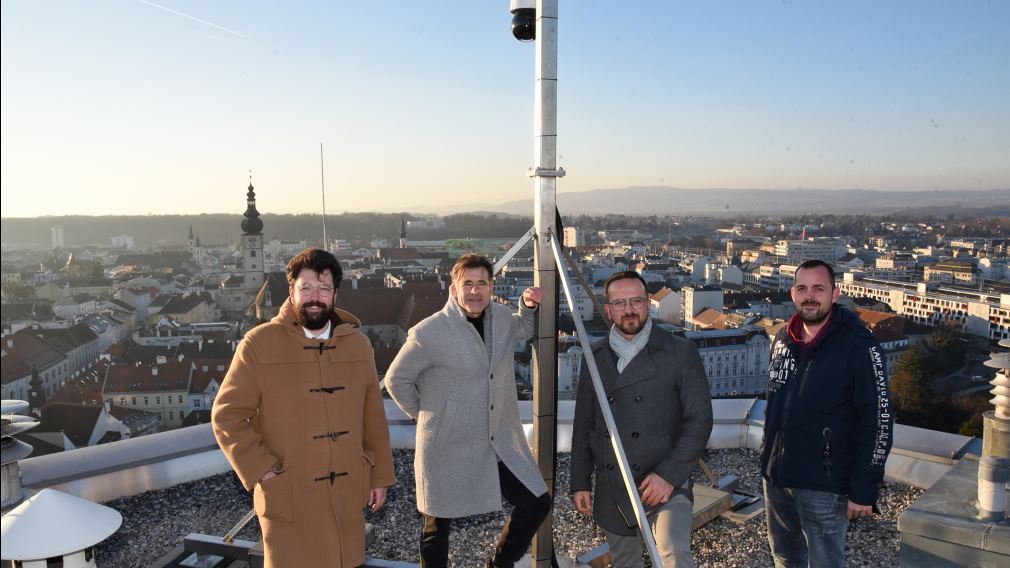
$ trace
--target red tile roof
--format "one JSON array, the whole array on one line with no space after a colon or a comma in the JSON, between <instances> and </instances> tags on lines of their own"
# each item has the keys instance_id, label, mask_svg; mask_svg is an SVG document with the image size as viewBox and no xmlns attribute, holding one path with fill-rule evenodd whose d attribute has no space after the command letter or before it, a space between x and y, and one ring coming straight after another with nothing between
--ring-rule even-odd
<instances>
[{"instance_id":1,"label":"red tile roof","mask_svg":"<svg viewBox=\"0 0 1010 568\"><path fill-rule=\"evenodd\" d=\"M41 372L66 359L65 355L47 341L35 335L37 330L27 328L4 338L4 349L10 354L15 354L29 369L33 367ZM8 378L5 373L4 379Z\"/></svg>"},{"instance_id":2,"label":"red tile roof","mask_svg":"<svg viewBox=\"0 0 1010 568\"><path fill-rule=\"evenodd\" d=\"M15 353L7 351L0 359L0 384L5 385L31 375L31 368Z\"/></svg>"},{"instance_id":3,"label":"red tile roof","mask_svg":"<svg viewBox=\"0 0 1010 568\"><path fill-rule=\"evenodd\" d=\"M408 296L404 290L396 288L367 288L365 289L341 289L337 299L336 306L353 314L361 321L364 326L375 325L392 325L396 324Z\"/></svg>"},{"instance_id":4,"label":"red tile roof","mask_svg":"<svg viewBox=\"0 0 1010 568\"><path fill-rule=\"evenodd\" d=\"M47 404L42 410L42 417L38 432L57 432L62 431L73 444L78 447L87 446L90 439L95 430L99 419L104 408L102 405L88 405L65 403Z\"/></svg>"},{"instance_id":5,"label":"red tile roof","mask_svg":"<svg viewBox=\"0 0 1010 568\"><path fill-rule=\"evenodd\" d=\"M188 391L193 368L192 361L171 361L166 363L149 365L113 365L109 370L104 391L107 394L178 391Z\"/></svg>"},{"instance_id":6,"label":"red tile roof","mask_svg":"<svg viewBox=\"0 0 1010 568\"><path fill-rule=\"evenodd\" d=\"M87 370L80 376L68 382L48 399L47 404L57 403L92 404L103 404L102 388L110 365L107 361L100 361Z\"/></svg>"},{"instance_id":7,"label":"red tile roof","mask_svg":"<svg viewBox=\"0 0 1010 568\"><path fill-rule=\"evenodd\" d=\"M212 380L216 380L219 386L221 384L230 366L230 360L216 359L202 359L193 361L195 368L192 373L189 390L190 394L201 394L205 392L209 386Z\"/></svg>"},{"instance_id":8,"label":"red tile roof","mask_svg":"<svg viewBox=\"0 0 1010 568\"><path fill-rule=\"evenodd\" d=\"M408 330L422 320L439 311L445 306L449 295L447 290L442 295L437 297L433 296L419 298L415 298L412 307L408 313L403 313L399 320L401 329Z\"/></svg>"}]
</instances>

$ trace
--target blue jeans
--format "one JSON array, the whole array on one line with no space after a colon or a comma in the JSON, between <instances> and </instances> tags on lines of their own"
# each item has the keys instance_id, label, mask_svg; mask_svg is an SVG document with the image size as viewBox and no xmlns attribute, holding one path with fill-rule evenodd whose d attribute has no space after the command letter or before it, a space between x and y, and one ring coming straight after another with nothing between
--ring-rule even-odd
<instances>
[{"instance_id":1,"label":"blue jeans","mask_svg":"<svg viewBox=\"0 0 1010 568\"><path fill-rule=\"evenodd\" d=\"M844 547L848 521L847 515L848 499L846 495L806 489L780 488L764 480L768 537L772 555L777 568L824 567L843 567L845 563Z\"/></svg>"}]
</instances>

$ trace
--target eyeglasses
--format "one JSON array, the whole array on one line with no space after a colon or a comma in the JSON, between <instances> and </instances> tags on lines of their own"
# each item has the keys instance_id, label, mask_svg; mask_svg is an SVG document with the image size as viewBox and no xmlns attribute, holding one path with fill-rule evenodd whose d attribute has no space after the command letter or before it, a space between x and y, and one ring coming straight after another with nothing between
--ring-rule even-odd
<instances>
[{"instance_id":1,"label":"eyeglasses","mask_svg":"<svg viewBox=\"0 0 1010 568\"><path fill-rule=\"evenodd\" d=\"M609 302L610 306L617 311L623 311L627 309L629 305L633 310L639 310L645 306L647 299L643 297L635 297L628 299L619 299Z\"/></svg>"},{"instance_id":2,"label":"eyeglasses","mask_svg":"<svg viewBox=\"0 0 1010 568\"><path fill-rule=\"evenodd\" d=\"M320 295L324 296L332 293L335 289L331 285L323 284L317 284L303 283L295 287L302 294L308 295L315 291L318 291Z\"/></svg>"}]
</instances>

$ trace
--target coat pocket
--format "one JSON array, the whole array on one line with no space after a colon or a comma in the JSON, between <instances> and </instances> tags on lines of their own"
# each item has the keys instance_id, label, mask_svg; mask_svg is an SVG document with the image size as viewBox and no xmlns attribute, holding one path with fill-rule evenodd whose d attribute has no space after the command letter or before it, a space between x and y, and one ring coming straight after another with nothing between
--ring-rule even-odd
<instances>
[{"instance_id":1,"label":"coat pocket","mask_svg":"<svg viewBox=\"0 0 1010 568\"><path fill-rule=\"evenodd\" d=\"M292 522L292 499L290 487L284 474L279 474L265 481L259 481L254 490L254 508L258 516L277 521Z\"/></svg>"},{"instance_id":2,"label":"coat pocket","mask_svg":"<svg viewBox=\"0 0 1010 568\"><path fill-rule=\"evenodd\" d=\"M364 504L367 505L372 487L371 484L371 475L374 464L374 454L369 451L365 451L362 459L363 465L362 463L363 473L362 471L363 498Z\"/></svg>"},{"instance_id":3,"label":"coat pocket","mask_svg":"<svg viewBox=\"0 0 1010 568\"><path fill-rule=\"evenodd\" d=\"M452 431L457 413L457 405L456 401L450 400L446 400L440 417L438 421L438 428L434 440L434 445L439 448L444 447L452 435Z\"/></svg>"}]
</instances>

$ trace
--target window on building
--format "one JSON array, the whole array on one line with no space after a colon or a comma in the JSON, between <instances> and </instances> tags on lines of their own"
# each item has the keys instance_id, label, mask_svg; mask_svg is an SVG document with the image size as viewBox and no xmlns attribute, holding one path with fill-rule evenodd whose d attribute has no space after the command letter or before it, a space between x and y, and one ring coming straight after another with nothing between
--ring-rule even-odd
<instances>
[{"instance_id":1,"label":"window on building","mask_svg":"<svg viewBox=\"0 0 1010 568\"><path fill-rule=\"evenodd\" d=\"M169 418L170 420L174 420L174 411L169 411Z\"/></svg>"},{"instance_id":2,"label":"window on building","mask_svg":"<svg viewBox=\"0 0 1010 568\"><path fill-rule=\"evenodd\" d=\"M149 405L149 399L146 395L144 398L144 404L145 406Z\"/></svg>"},{"instance_id":3,"label":"window on building","mask_svg":"<svg viewBox=\"0 0 1010 568\"><path fill-rule=\"evenodd\" d=\"M137 404L137 399L136 397L132 397L131 400L131 404L134 406L138 405Z\"/></svg>"},{"instance_id":4,"label":"window on building","mask_svg":"<svg viewBox=\"0 0 1010 568\"><path fill-rule=\"evenodd\" d=\"M194 402L194 408L198 409L201 408L201 402L199 399L195 399Z\"/></svg>"},{"instance_id":5,"label":"window on building","mask_svg":"<svg viewBox=\"0 0 1010 568\"><path fill-rule=\"evenodd\" d=\"M156 398L156 404L161 404L161 398L162 397L158 396Z\"/></svg>"},{"instance_id":6,"label":"window on building","mask_svg":"<svg viewBox=\"0 0 1010 568\"><path fill-rule=\"evenodd\" d=\"M182 395L179 395L178 400L178 401L181 405L184 401L184 400Z\"/></svg>"}]
</instances>

